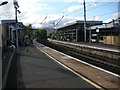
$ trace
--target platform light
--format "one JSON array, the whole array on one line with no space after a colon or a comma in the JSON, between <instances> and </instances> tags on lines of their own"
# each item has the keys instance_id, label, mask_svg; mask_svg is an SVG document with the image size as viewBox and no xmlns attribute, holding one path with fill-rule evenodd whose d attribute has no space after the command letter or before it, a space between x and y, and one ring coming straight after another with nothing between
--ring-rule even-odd
<instances>
[{"instance_id":1,"label":"platform light","mask_svg":"<svg viewBox=\"0 0 120 90\"><path fill-rule=\"evenodd\" d=\"M0 6L4 5L8 3L8 1L5 1L1 3Z\"/></svg>"},{"instance_id":2,"label":"platform light","mask_svg":"<svg viewBox=\"0 0 120 90\"><path fill-rule=\"evenodd\" d=\"M17 27L18 20L17 19L17 12L20 13L22 13L17 9L19 8L18 1L17 0L13 0L13 2L15 10L15 14L16 26ZM19 45L18 34L18 29L16 27L16 41L17 51L19 49Z\"/></svg>"}]
</instances>

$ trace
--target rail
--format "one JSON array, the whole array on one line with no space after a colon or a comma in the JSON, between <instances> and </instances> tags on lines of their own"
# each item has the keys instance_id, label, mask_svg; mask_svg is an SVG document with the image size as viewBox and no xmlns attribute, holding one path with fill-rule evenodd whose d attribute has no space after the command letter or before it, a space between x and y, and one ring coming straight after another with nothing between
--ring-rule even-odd
<instances>
[{"instance_id":1,"label":"rail","mask_svg":"<svg viewBox=\"0 0 120 90\"><path fill-rule=\"evenodd\" d=\"M116 61L113 59L108 58L99 56L97 55L98 56L94 55L93 55L89 53L84 52L86 53L80 51L79 48L75 48L68 45L66 45L58 43L53 43L46 40L36 40L39 42L45 45L55 49L59 51L74 57L84 61L86 62L94 65L107 70L120 75L119 69L120 71L120 65L118 65L118 61L120 61L116 59Z\"/></svg>"}]
</instances>

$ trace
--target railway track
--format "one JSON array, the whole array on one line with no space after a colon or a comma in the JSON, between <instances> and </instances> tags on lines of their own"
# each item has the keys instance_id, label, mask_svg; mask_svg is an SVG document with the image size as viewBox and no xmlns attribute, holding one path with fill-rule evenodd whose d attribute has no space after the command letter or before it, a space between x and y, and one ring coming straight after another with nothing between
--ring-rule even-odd
<instances>
[{"instance_id":1,"label":"railway track","mask_svg":"<svg viewBox=\"0 0 120 90\"><path fill-rule=\"evenodd\" d=\"M108 59L110 58L105 58L100 56L96 56L86 53L79 51L79 49L75 48L60 44L56 43L53 43L46 40L37 40L38 42L43 44L47 46L57 50L64 53L79 59L86 62L99 67L107 70L120 75L120 71L119 73L120 67L118 63L116 63L108 62ZM111 60L113 59L109 60L109 61L113 61Z\"/></svg>"}]
</instances>

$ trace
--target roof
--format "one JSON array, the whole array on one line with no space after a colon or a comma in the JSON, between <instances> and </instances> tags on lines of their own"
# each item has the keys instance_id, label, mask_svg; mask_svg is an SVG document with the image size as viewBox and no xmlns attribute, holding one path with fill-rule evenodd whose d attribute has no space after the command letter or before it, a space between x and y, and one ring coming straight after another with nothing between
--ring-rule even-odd
<instances>
[{"instance_id":1,"label":"roof","mask_svg":"<svg viewBox=\"0 0 120 90\"><path fill-rule=\"evenodd\" d=\"M100 21L86 21L86 24L102 24L104 22ZM84 24L84 21L74 21L70 23L67 23L67 26L75 24Z\"/></svg>"},{"instance_id":2,"label":"roof","mask_svg":"<svg viewBox=\"0 0 120 90\"><path fill-rule=\"evenodd\" d=\"M14 20L1 20L2 24L12 23L16 23L16 21Z\"/></svg>"},{"instance_id":3,"label":"roof","mask_svg":"<svg viewBox=\"0 0 120 90\"><path fill-rule=\"evenodd\" d=\"M109 24L98 25L92 26L88 28L88 30L95 29L99 28L98 29L106 28L110 28L119 27L120 29L120 25L119 25L115 23L107 23Z\"/></svg>"},{"instance_id":4,"label":"roof","mask_svg":"<svg viewBox=\"0 0 120 90\"><path fill-rule=\"evenodd\" d=\"M82 24L83 26L84 22L85 21L81 21L77 20L78 21L75 21L68 23L64 26L62 27L60 27L57 29L66 27L68 26L71 26L77 24ZM98 24L99 24L99 25L103 23L102 21L86 21L86 24L92 24L90 25Z\"/></svg>"}]
</instances>

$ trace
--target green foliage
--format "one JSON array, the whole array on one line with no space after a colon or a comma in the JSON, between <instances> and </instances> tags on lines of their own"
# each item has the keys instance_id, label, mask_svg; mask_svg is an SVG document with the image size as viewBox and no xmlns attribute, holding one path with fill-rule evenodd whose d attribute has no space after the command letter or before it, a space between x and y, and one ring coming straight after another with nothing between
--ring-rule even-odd
<instances>
[{"instance_id":1,"label":"green foliage","mask_svg":"<svg viewBox=\"0 0 120 90\"><path fill-rule=\"evenodd\" d=\"M36 35L38 38L45 39L47 38L47 31L44 29L40 29L36 31Z\"/></svg>"},{"instance_id":2,"label":"green foliage","mask_svg":"<svg viewBox=\"0 0 120 90\"><path fill-rule=\"evenodd\" d=\"M32 27L32 24L28 24L30 25L26 26L26 31L24 32L28 35L33 36L35 35L35 31Z\"/></svg>"},{"instance_id":3,"label":"green foliage","mask_svg":"<svg viewBox=\"0 0 120 90\"><path fill-rule=\"evenodd\" d=\"M47 37L47 31L45 29L41 29L35 30L32 28L32 24L30 24L27 26L26 27L25 33L30 36L33 36L37 38L46 39Z\"/></svg>"},{"instance_id":4,"label":"green foliage","mask_svg":"<svg viewBox=\"0 0 120 90\"><path fill-rule=\"evenodd\" d=\"M50 33L49 37L55 39L57 37L58 33L58 32L59 31L55 30L51 33Z\"/></svg>"},{"instance_id":5,"label":"green foliage","mask_svg":"<svg viewBox=\"0 0 120 90\"><path fill-rule=\"evenodd\" d=\"M50 37L51 39L52 33L49 33L48 37Z\"/></svg>"}]
</instances>

